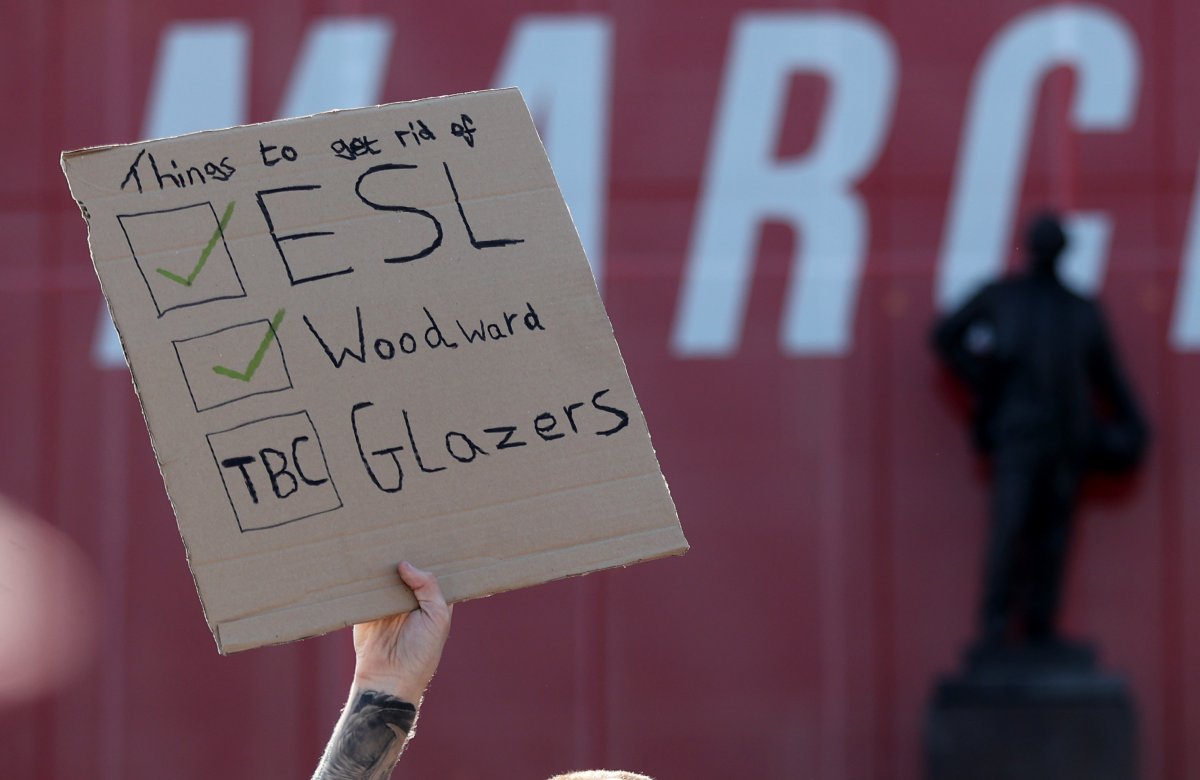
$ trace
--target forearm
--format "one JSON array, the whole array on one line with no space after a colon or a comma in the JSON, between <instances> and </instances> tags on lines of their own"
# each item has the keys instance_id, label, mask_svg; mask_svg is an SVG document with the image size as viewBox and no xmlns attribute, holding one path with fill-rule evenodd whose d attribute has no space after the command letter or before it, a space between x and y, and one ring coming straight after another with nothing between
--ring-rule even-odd
<instances>
[{"instance_id":1,"label":"forearm","mask_svg":"<svg viewBox=\"0 0 1200 780\"><path fill-rule=\"evenodd\" d=\"M347 704L336 726L313 780L387 780L412 731L421 699L436 669L450 628L451 612L433 575L404 562L399 565L399 575L419 602L416 610L355 625L353 632L356 659L354 676Z\"/></svg>"},{"instance_id":2,"label":"forearm","mask_svg":"<svg viewBox=\"0 0 1200 780\"><path fill-rule=\"evenodd\" d=\"M391 694L372 686L362 685L357 680L351 688L349 699L312 780L384 780L389 777L414 725L417 711L416 703Z\"/></svg>"}]
</instances>

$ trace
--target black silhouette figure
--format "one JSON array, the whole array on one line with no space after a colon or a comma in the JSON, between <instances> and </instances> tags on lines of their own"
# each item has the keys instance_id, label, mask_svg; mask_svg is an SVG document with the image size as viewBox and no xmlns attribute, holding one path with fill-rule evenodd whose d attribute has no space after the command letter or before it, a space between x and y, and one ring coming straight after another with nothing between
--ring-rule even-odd
<instances>
[{"instance_id":1,"label":"black silhouette figure","mask_svg":"<svg viewBox=\"0 0 1200 780\"><path fill-rule=\"evenodd\" d=\"M972 429L977 447L991 455L994 472L989 541L986 553L981 617L983 646L1003 644L1020 636L1031 642L1057 641L1056 621L1073 513L1082 477L1089 469L1122 470L1135 467L1144 451L1149 432L1132 391L1122 371L1099 304L1064 288L1056 268L1067 241L1058 219L1049 213L1033 219L1027 234L1028 267L1025 273L986 285L963 306L939 322L932 333L935 347L951 370L970 386L976 406Z\"/></svg>"}]
</instances>

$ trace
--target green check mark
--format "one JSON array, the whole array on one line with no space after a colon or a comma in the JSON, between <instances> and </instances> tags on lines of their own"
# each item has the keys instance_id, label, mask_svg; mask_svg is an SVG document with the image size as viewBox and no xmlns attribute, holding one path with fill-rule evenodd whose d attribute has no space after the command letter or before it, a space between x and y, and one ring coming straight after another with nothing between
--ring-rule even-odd
<instances>
[{"instance_id":1,"label":"green check mark","mask_svg":"<svg viewBox=\"0 0 1200 780\"><path fill-rule=\"evenodd\" d=\"M284 318L285 310L281 308L275 314L257 350L251 359L246 369L241 372L222 366L213 366L213 371L218 374L245 382L249 382L259 367L272 341L276 339L278 330Z\"/></svg>"},{"instance_id":2,"label":"green check mark","mask_svg":"<svg viewBox=\"0 0 1200 780\"><path fill-rule=\"evenodd\" d=\"M231 218L236 201L231 201L226 207L217 227L202 252L195 266L186 278L162 268L157 268L156 272L169 279L186 287L190 287L206 263L217 242L221 237Z\"/></svg>"}]
</instances>

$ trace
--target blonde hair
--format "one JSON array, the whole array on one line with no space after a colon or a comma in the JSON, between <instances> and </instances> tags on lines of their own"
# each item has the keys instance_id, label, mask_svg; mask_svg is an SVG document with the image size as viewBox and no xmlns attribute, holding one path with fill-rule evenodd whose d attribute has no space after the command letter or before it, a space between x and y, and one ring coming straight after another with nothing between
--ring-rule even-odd
<instances>
[{"instance_id":1,"label":"blonde hair","mask_svg":"<svg viewBox=\"0 0 1200 780\"><path fill-rule=\"evenodd\" d=\"M566 773L554 776L548 780L654 780L646 775L622 771L603 770L589 770Z\"/></svg>"}]
</instances>

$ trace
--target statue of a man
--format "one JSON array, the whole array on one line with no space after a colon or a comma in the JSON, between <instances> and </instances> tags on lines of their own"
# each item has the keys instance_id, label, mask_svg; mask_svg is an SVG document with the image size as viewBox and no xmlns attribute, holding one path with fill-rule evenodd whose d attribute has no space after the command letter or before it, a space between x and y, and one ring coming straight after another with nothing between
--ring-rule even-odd
<instances>
[{"instance_id":1,"label":"statue of a man","mask_svg":"<svg viewBox=\"0 0 1200 780\"><path fill-rule=\"evenodd\" d=\"M1140 460L1148 435L1145 421L1120 366L1100 305L1065 288L1056 268L1067 242L1058 218L1048 214L1033 219L1027 234L1028 267L1024 273L986 285L959 309L938 322L933 332L933 344L951 370L968 384L975 399L975 445L992 456L994 482L980 619L983 643L1001 645L1020 635L1037 643L1057 640L1056 621L1074 507L1083 474L1091 468L1130 469Z\"/></svg>"}]
</instances>

